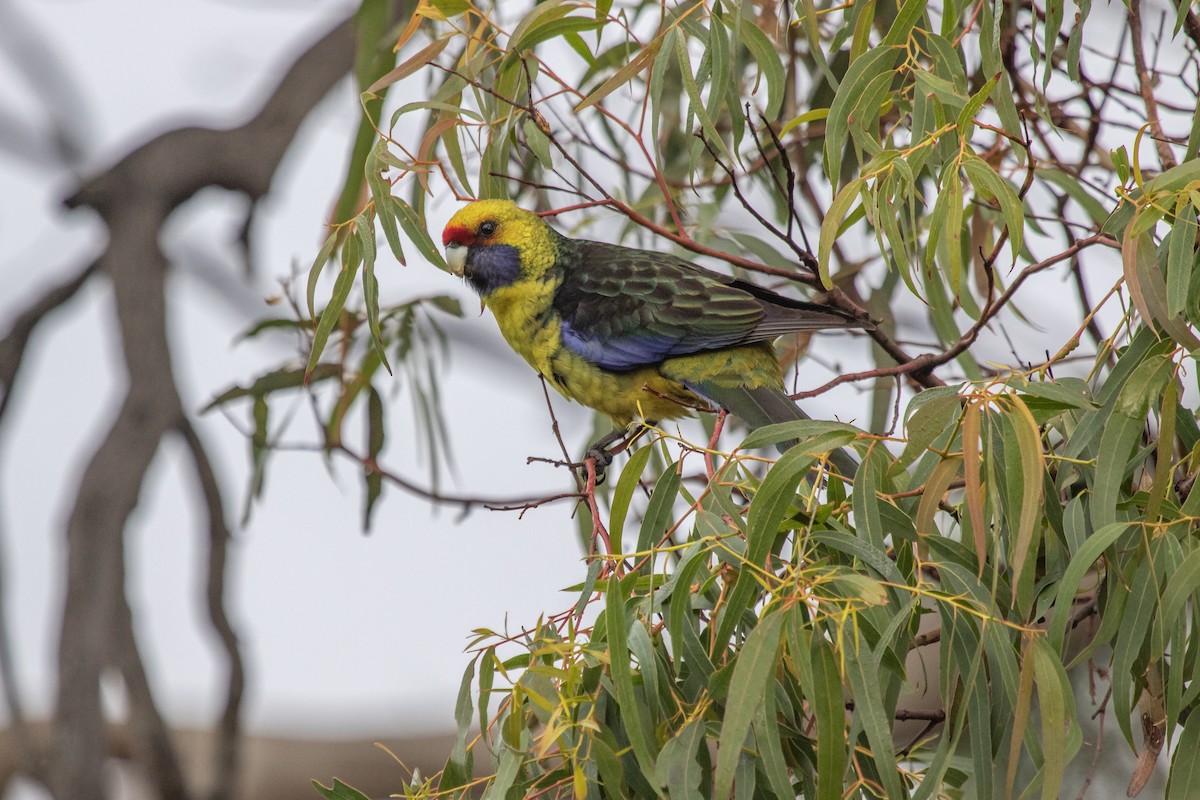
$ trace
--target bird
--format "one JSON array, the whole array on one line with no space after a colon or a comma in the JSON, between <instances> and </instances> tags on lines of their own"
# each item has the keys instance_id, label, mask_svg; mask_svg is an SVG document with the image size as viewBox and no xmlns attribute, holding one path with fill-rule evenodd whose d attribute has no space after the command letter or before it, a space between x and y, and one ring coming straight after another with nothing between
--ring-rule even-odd
<instances>
[{"instance_id":1,"label":"bird","mask_svg":"<svg viewBox=\"0 0 1200 800\"><path fill-rule=\"evenodd\" d=\"M873 323L830 306L790 298L750 282L713 271L671 254L567 237L536 214L509 200L472 200L450 217L442 236L449 271L465 280L495 317L503 338L557 393L610 417L614 431L589 445L584 459L592 458L599 482L612 457L608 447L647 425L691 415L696 408L723 407L752 429L773 423L810 418L789 398L773 342L779 336L795 332L842 328L874 328ZM853 472L856 462L846 454L833 461L844 474Z\"/></svg>"}]
</instances>

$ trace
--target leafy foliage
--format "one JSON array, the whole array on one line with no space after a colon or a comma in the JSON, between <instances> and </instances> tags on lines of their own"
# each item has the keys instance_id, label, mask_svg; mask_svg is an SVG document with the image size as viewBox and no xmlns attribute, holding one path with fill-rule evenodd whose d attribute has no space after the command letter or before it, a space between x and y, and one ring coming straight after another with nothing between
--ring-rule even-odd
<instances>
[{"instance_id":1,"label":"leafy foliage","mask_svg":"<svg viewBox=\"0 0 1200 800\"><path fill-rule=\"evenodd\" d=\"M764 279L784 277L826 292L826 301L875 316L871 369L843 375L808 395L859 382L873 392L868 425L805 422L759 430L735 448L677 443L663 431L631 457L612 487L579 486L586 537L611 546L590 556L576 605L516 635L480 630L456 712L460 739L442 774L400 787L413 798L481 790L484 797L1057 797L1083 745L1083 718L1067 672L1094 663L1106 668L1113 720L1139 759L1129 791L1141 790L1168 742L1179 739L1168 791L1173 798L1200 794L1194 759L1200 663L1200 502L1194 354L1200 302L1196 217L1200 207L1200 116L1193 101L1199 24L1185 2L1151 43L1138 0L1097 20L1084 2L1068 31L1063 3L762 3L551 0L524 6L455 0L421 0L395 45L407 58L369 83L363 103L408 91L362 162L368 201L347 213L317 258L308 285L312 378L340 373L326 429L337 444L344 410L363 400L379 415L378 365L412 360L399 307L413 318L423 301L381 308L374 271L375 225L401 263L408 245L444 268L423 219L427 195L515 196L548 209L622 217L626 239L715 259ZM997 345L1012 327L1038 330L1038 318L1021 311L1052 293L1070 333L1038 343L1039 361L997 362ZM369 431L368 507L380 496L382 430ZM341 266L323 313L312 311L322 269L338 252ZM854 476L828 471L828 453L848 446L862 459ZM280 372L219 401L295 386ZM752 449L793 438L801 443L769 465ZM393 132L418 121L415 149ZM365 310L346 311L357 280ZM900 432L890 417L906 402Z\"/></svg>"}]
</instances>

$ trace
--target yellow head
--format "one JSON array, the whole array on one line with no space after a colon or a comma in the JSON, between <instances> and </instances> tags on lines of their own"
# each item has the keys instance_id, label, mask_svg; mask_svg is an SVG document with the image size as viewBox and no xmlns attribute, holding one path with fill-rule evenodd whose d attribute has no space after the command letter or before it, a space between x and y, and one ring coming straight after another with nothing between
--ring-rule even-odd
<instances>
[{"instance_id":1,"label":"yellow head","mask_svg":"<svg viewBox=\"0 0 1200 800\"><path fill-rule=\"evenodd\" d=\"M557 235L540 217L508 200L482 200L472 202L455 213L444 230L443 243L446 249L446 260L454 274L464 275L475 290L485 296L498 289L520 280L538 279L554 265L558 254Z\"/></svg>"}]
</instances>

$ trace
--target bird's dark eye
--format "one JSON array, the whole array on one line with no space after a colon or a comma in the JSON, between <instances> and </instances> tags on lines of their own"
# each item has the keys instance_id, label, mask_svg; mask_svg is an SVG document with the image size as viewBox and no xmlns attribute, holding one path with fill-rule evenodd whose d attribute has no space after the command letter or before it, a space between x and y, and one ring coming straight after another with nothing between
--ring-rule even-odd
<instances>
[{"instance_id":1,"label":"bird's dark eye","mask_svg":"<svg viewBox=\"0 0 1200 800\"><path fill-rule=\"evenodd\" d=\"M484 237L490 237L495 233L497 226L496 222L486 221L481 223L478 230L479 234Z\"/></svg>"}]
</instances>

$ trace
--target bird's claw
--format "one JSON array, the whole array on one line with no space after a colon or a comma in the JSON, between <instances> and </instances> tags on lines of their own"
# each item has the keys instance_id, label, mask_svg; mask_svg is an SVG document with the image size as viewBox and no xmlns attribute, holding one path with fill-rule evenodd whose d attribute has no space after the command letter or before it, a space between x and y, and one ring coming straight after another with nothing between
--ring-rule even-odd
<instances>
[{"instance_id":1,"label":"bird's claw","mask_svg":"<svg viewBox=\"0 0 1200 800\"><path fill-rule=\"evenodd\" d=\"M595 477L594 485L599 486L605 481L607 468L612 462L616 454L625 450L647 430L645 424L640 422L623 428L619 427L591 443L585 452L583 462L583 479L588 480L587 464L591 461Z\"/></svg>"},{"instance_id":2,"label":"bird's claw","mask_svg":"<svg viewBox=\"0 0 1200 800\"><path fill-rule=\"evenodd\" d=\"M608 466L612 463L613 454L607 450L592 445L585 453L583 463L583 478L586 482L589 478L588 471L588 463L591 462L594 475L594 486L599 486L603 484L606 478Z\"/></svg>"}]
</instances>

